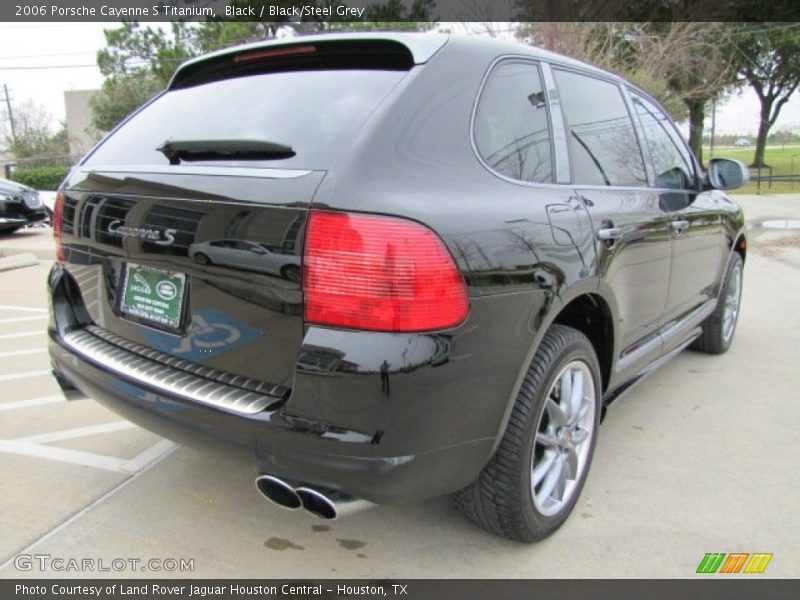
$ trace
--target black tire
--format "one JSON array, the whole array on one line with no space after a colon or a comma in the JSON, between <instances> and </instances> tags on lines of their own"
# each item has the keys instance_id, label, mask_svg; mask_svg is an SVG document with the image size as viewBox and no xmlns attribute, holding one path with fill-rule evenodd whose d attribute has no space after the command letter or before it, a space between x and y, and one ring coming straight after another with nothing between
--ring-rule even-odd
<instances>
[{"instance_id":1,"label":"black tire","mask_svg":"<svg viewBox=\"0 0 800 600\"><path fill-rule=\"evenodd\" d=\"M12 234L22 228L18 226L13 227L1 229L0 230L0 235L11 234Z\"/></svg>"},{"instance_id":2,"label":"black tire","mask_svg":"<svg viewBox=\"0 0 800 600\"><path fill-rule=\"evenodd\" d=\"M545 538L560 527L573 509L584 484L595 448L601 412L600 401L602 395L596 354L589 340L580 331L561 325L553 325L547 332L535 354L516 399L506 430L497 451L475 482L455 495L457 505L472 522L489 531L514 540L532 542ZM592 414L585 417L592 427L591 436L582 443L588 444L577 479L570 479L570 495L563 498L549 513L539 507L533 495L545 494L543 487L546 475L534 489L531 485L533 465L542 459L543 447L536 437L548 424L551 408L545 409L547 398L560 389L555 382L564 371L576 363L585 366L593 384ZM553 450L564 454L567 450Z\"/></svg>"},{"instance_id":3,"label":"black tire","mask_svg":"<svg viewBox=\"0 0 800 600\"><path fill-rule=\"evenodd\" d=\"M198 264L204 266L212 264L212 262L208 256L202 252L198 252L194 257L194 261Z\"/></svg>"},{"instance_id":4,"label":"black tire","mask_svg":"<svg viewBox=\"0 0 800 600\"><path fill-rule=\"evenodd\" d=\"M721 354L727 352L733 341L739 314L743 277L743 262L741 256L734 251L728 266L715 310L702 324L702 334L690 345L691 349L708 354ZM732 323L729 328L726 323L726 309L731 307L729 296L735 296L735 313L732 318ZM737 272L738 274L738 289L731 289L737 286Z\"/></svg>"}]
</instances>

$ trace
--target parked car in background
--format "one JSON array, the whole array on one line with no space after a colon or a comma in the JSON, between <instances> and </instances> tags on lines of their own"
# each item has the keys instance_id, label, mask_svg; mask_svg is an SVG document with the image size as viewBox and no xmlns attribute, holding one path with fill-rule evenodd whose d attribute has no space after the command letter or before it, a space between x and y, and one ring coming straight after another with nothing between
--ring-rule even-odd
<instances>
[{"instance_id":1,"label":"parked car in background","mask_svg":"<svg viewBox=\"0 0 800 600\"><path fill-rule=\"evenodd\" d=\"M300 258L293 251L285 251L279 247L271 247L261 243L235 239L224 239L192 244L189 248L189 256L197 263L201 265L216 265L245 270L249 270L270 273L295 281L300 281Z\"/></svg>"},{"instance_id":2,"label":"parked car in background","mask_svg":"<svg viewBox=\"0 0 800 600\"><path fill-rule=\"evenodd\" d=\"M54 222L58 259L50 274L50 353L55 374L65 388L76 387L131 420L175 440L219 451L233 451L254 465L256 488L266 499L329 519L371 504L394 503L453 493L466 516L481 527L510 538L531 542L553 533L571 513L589 472L602 413L613 400L684 348L723 354L735 338L746 253L745 223L741 208L722 191L745 184L749 172L740 161L714 158L704 172L661 106L635 85L609 72L529 46L476 37L376 33L302 37L231 48L182 64L165 90L121 125L74 168L57 197ZM281 261L302 266L301 278L273 276ZM238 246L226 256L220 242Z\"/></svg>"},{"instance_id":3,"label":"parked car in background","mask_svg":"<svg viewBox=\"0 0 800 600\"><path fill-rule=\"evenodd\" d=\"M739 138L734 142L734 146L738 148L743 148L750 147L751 143L749 139L745 138Z\"/></svg>"},{"instance_id":4,"label":"parked car in background","mask_svg":"<svg viewBox=\"0 0 800 600\"><path fill-rule=\"evenodd\" d=\"M39 190L39 194L45 207L48 219L52 222L52 219L55 206L55 202L56 192L47 190Z\"/></svg>"},{"instance_id":5,"label":"parked car in background","mask_svg":"<svg viewBox=\"0 0 800 600\"><path fill-rule=\"evenodd\" d=\"M11 233L29 224L46 220L46 211L38 192L32 188L4 178L0 178L0 233Z\"/></svg>"}]
</instances>

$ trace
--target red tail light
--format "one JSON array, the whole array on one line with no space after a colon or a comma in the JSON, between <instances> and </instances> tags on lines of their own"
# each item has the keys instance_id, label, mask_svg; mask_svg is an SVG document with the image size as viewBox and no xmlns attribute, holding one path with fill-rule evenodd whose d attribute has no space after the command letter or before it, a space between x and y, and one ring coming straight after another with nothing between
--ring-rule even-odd
<instances>
[{"instance_id":1,"label":"red tail light","mask_svg":"<svg viewBox=\"0 0 800 600\"><path fill-rule=\"evenodd\" d=\"M467 317L469 305L464 281L446 247L435 233L418 223L400 218L326 211L311 211L305 241L303 286L305 299L305 318L308 322L352 328L387 331L420 331L447 328L459 324Z\"/></svg>"},{"instance_id":2,"label":"red tail light","mask_svg":"<svg viewBox=\"0 0 800 600\"><path fill-rule=\"evenodd\" d=\"M59 262L64 262L65 258L64 250L62 244L62 223L64 196L64 192L60 190L56 193L53 216L53 230L56 247L56 260Z\"/></svg>"}]
</instances>

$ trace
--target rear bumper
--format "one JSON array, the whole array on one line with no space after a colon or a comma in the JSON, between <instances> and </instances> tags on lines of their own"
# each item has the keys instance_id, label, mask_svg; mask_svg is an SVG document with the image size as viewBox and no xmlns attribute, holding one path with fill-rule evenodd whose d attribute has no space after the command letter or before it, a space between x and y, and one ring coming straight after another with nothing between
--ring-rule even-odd
<instances>
[{"instance_id":1,"label":"rear bumper","mask_svg":"<svg viewBox=\"0 0 800 600\"><path fill-rule=\"evenodd\" d=\"M3 210L0 206L0 227L23 226L27 224L42 221L46 219L47 215L45 208L43 207L36 209L30 209L23 207L18 210L14 209L9 209Z\"/></svg>"},{"instance_id":2,"label":"rear bumper","mask_svg":"<svg viewBox=\"0 0 800 600\"><path fill-rule=\"evenodd\" d=\"M283 410L267 411L247 416L156 393L135 381L127 380L79 357L62 345L57 336L51 334L50 353L54 369L82 392L134 423L179 443L249 461L254 464L258 472L271 474L300 483L329 487L377 503L391 503L439 495L454 491L468 484L487 461L495 439L472 440L447 448L401 456L385 456L380 445L362 439L357 432L338 431L336 440L310 428L303 421L290 418ZM359 441L346 442L348 434Z\"/></svg>"}]
</instances>

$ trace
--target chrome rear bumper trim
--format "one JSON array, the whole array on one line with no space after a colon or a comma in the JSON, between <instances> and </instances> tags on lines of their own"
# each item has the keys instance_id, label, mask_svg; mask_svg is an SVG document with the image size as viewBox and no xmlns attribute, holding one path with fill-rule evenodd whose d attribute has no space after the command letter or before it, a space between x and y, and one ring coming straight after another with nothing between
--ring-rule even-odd
<instances>
[{"instance_id":1,"label":"chrome rear bumper trim","mask_svg":"<svg viewBox=\"0 0 800 600\"><path fill-rule=\"evenodd\" d=\"M288 392L287 388L241 377L242 382L236 386L230 385L232 374L180 359L134 343L96 326L91 326L62 335L63 345L87 360L126 379L143 384L157 392L246 415L251 415L267 410L282 402Z\"/></svg>"}]
</instances>

